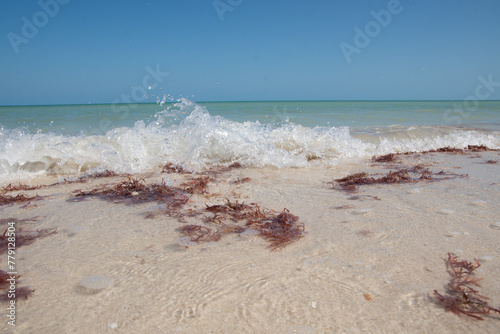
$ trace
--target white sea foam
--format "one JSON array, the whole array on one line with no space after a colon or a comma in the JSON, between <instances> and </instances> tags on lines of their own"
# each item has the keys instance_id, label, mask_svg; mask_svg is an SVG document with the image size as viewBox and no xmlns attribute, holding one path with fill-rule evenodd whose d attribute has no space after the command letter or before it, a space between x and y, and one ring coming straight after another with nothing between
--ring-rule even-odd
<instances>
[{"instance_id":1,"label":"white sea foam","mask_svg":"<svg viewBox=\"0 0 500 334\"><path fill-rule=\"evenodd\" d=\"M148 124L140 120L132 127L120 127L112 129L104 135L89 135L67 136L51 133L41 133L31 134L22 128L10 130L0 129L0 173L3 183L44 174L77 174L96 168L128 173L154 171L159 171L165 163L170 162L182 165L189 170L199 170L212 165L227 165L237 161L244 165L257 167L270 166L281 168L307 166L313 164L336 164L364 159L376 155L394 152L421 151L447 146L461 148L471 145L486 145L492 148L500 148L500 133L450 127L413 126L352 132L348 127L317 127L311 128L288 122L278 125L262 124L258 122L237 122L218 116L212 116L204 107L183 98L174 108L157 114L155 120Z\"/></svg>"}]
</instances>

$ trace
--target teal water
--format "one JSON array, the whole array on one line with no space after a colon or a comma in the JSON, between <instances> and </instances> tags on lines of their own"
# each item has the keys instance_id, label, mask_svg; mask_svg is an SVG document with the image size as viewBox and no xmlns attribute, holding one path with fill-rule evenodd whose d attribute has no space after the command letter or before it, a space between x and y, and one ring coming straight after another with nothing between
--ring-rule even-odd
<instances>
[{"instance_id":1,"label":"teal water","mask_svg":"<svg viewBox=\"0 0 500 334\"><path fill-rule=\"evenodd\" d=\"M479 101L477 106L470 106L461 101L274 101L265 102L199 102L212 115L218 115L232 121L241 122L247 121L274 124L289 122L308 127L323 126L331 126L335 127L348 126L353 130L374 127L424 125L468 126L496 128L500 125L500 101ZM169 120L171 124L180 122L185 115L176 114L173 103L153 104L119 104L85 105L27 106L0 106L0 126L7 129L23 128L32 133L40 132L45 133L51 132L68 135L87 134L103 134L115 127L132 127L137 121L154 122L158 113L173 111Z\"/></svg>"},{"instance_id":2,"label":"teal water","mask_svg":"<svg viewBox=\"0 0 500 334\"><path fill-rule=\"evenodd\" d=\"M237 161L246 166L288 168L306 167L315 164L337 165L371 158L371 156L395 152L422 151L448 146L462 148L468 145L485 145L492 148L500 148L500 101L482 101L473 106L458 101L316 101L238 102L196 102L181 98L177 103L153 104L139 104L35 106L0 107L0 181L6 182L48 174L65 175L105 169L120 173L157 172L168 162L179 164L190 170L198 170L215 165L227 165Z\"/></svg>"},{"instance_id":3,"label":"teal water","mask_svg":"<svg viewBox=\"0 0 500 334\"><path fill-rule=\"evenodd\" d=\"M283 101L281 102L218 102L202 103L209 111L237 121L255 121L275 123L288 121L310 127L319 126L348 126L355 129L396 125L459 125L500 124L500 101L480 101L478 105L468 111L462 101L312 101Z\"/></svg>"}]
</instances>

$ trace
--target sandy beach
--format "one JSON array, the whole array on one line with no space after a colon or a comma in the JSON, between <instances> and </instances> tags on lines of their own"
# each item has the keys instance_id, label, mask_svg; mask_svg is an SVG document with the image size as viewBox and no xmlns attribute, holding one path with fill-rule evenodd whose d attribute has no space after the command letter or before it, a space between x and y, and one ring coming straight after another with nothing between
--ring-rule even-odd
<instances>
[{"instance_id":1,"label":"sandy beach","mask_svg":"<svg viewBox=\"0 0 500 334\"><path fill-rule=\"evenodd\" d=\"M0 91L0 334L247 334L415 334L500 333L500 1L248 1L236 0L192 1L91 1L41 0L0 2L0 28L3 34Z\"/></svg>"},{"instance_id":2,"label":"sandy beach","mask_svg":"<svg viewBox=\"0 0 500 334\"><path fill-rule=\"evenodd\" d=\"M16 249L17 287L27 286L35 291L28 297L16 300L16 327L8 325L7 302L2 302L1 333L362 333L497 333L500 328L500 315L491 313L481 321L448 312L433 296L434 289L444 294L450 277L446 264L447 253L471 262L475 257L481 265L476 274L483 278L479 291L493 307L500 307L500 210L498 204L500 200L500 154L496 151L476 152L468 151L463 153L417 153L398 156L391 162L364 161L336 166L318 165L306 168L233 168L206 175L209 179L206 191L189 195L186 203L175 210L166 210L165 203L154 201L112 200L90 195L91 190L109 188L128 178L123 175L85 179L84 183L63 181L57 176L30 180L29 185L47 185L31 190L4 191L5 196L39 196L31 201L0 206L2 232L14 220L18 234L51 229L58 231ZM298 239L276 250L255 229L223 234L218 241L200 239L197 243L178 228L194 223L217 231L217 222L206 222L213 214L205 208L228 203L253 204L274 215L285 212L298 216L305 229ZM343 190L334 180L359 172L378 178L392 171L418 166L429 170L432 179L419 180L413 175L409 183L359 185L349 191ZM162 183L175 187L201 175L157 172L130 176L148 185ZM2 253L0 269L7 271L7 253Z\"/></svg>"}]
</instances>

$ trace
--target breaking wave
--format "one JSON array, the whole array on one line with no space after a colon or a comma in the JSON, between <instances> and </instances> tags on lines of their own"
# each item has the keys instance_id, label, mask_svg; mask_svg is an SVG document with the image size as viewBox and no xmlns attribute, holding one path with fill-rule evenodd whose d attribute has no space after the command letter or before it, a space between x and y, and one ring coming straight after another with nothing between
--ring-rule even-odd
<instances>
[{"instance_id":1,"label":"breaking wave","mask_svg":"<svg viewBox=\"0 0 500 334\"><path fill-rule=\"evenodd\" d=\"M94 169L98 170L105 169L120 173L130 173L158 171L168 162L181 165L188 170L200 170L213 165L228 165L237 161L245 166L261 167L272 166L280 168L303 167L315 164L337 164L362 160L372 156L394 152L421 151L447 146L461 148L471 145L485 145L492 148L500 148L499 131L487 131L463 128L438 126L390 127L382 129L370 128L352 131L347 127L306 127L290 122L278 124L262 124L258 122L236 122L220 116L212 116L206 108L186 99L181 99L177 104L157 114L152 122L137 121L133 127L115 127L103 135L83 134L72 136L50 133L30 133L24 128L0 129L0 175L4 182L48 174L78 174Z\"/></svg>"}]
</instances>

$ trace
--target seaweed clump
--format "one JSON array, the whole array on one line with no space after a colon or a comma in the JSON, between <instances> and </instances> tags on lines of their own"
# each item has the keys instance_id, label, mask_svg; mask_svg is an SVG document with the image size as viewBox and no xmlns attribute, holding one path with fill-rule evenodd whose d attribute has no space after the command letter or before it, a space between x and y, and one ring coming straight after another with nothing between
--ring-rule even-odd
<instances>
[{"instance_id":1,"label":"seaweed clump","mask_svg":"<svg viewBox=\"0 0 500 334\"><path fill-rule=\"evenodd\" d=\"M434 152L443 153L450 153L463 154L465 151L465 149L460 149L447 146L448 147L444 147L436 149L430 150L423 153L425 153L429 152L430 153L436 153Z\"/></svg>"},{"instance_id":2,"label":"seaweed clump","mask_svg":"<svg viewBox=\"0 0 500 334\"><path fill-rule=\"evenodd\" d=\"M233 202L226 198L226 203L222 205L218 205L206 206L205 210L214 214L210 217L205 217L205 222L214 226L213 229L200 225L186 225L178 229L184 234L190 237L191 241L195 242L204 241L219 241L224 235L244 232L248 229L255 230L259 236L266 240L273 251L280 249L296 241L305 235L305 229L303 224L298 223L299 217L292 214L285 208L282 212L278 214L274 211L267 211L263 209L255 203L249 204Z\"/></svg>"},{"instance_id":3,"label":"seaweed clump","mask_svg":"<svg viewBox=\"0 0 500 334\"><path fill-rule=\"evenodd\" d=\"M457 148L449 146L423 151L417 152L412 151L395 153L390 153L385 155L379 156L373 156L372 159L373 162L391 162L396 161L397 156L405 155L409 155L419 153L423 154L434 153L445 153L464 154L468 152L477 152L496 151L500 151L499 149L494 149L490 148L483 144L481 145L469 145L466 147L461 148Z\"/></svg>"},{"instance_id":4,"label":"seaweed clump","mask_svg":"<svg viewBox=\"0 0 500 334\"><path fill-rule=\"evenodd\" d=\"M3 291L0 294L0 301L9 301L13 299L20 299L22 298L27 299L32 295L35 290L25 286L18 287L16 285L21 277L21 275L11 274L5 271L0 270L0 291ZM11 289L14 285L15 289Z\"/></svg>"},{"instance_id":5,"label":"seaweed clump","mask_svg":"<svg viewBox=\"0 0 500 334\"><path fill-rule=\"evenodd\" d=\"M475 270L480 267L480 263L474 258L474 262L463 260L458 260L458 256L453 256L448 252L447 266L452 277L448 285L448 294L443 295L434 290L434 296L440 304L450 311L460 316L473 318L477 320L484 320L482 316L490 314L492 312L500 314L500 308L495 308L489 305L487 301L489 298L478 294L479 291L471 286L480 286L479 282L482 278L473 277Z\"/></svg>"},{"instance_id":6,"label":"seaweed clump","mask_svg":"<svg viewBox=\"0 0 500 334\"><path fill-rule=\"evenodd\" d=\"M159 201L165 202L168 207L178 207L184 205L189 199L181 189L169 186L163 181L159 184L146 185L145 179L137 179L130 177L128 177L112 187L96 188L86 192L79 190L75 196L76 198L80 197L95 196L108 201L128 201L132 203L141 203Z\"/></svg>"},{"instance_id":7,"label":"seaweed clump","mask_svg":"<svg viewBox=\"0 0 500 334\"><path fill-rule=\"evenodd\" d=\"M467 149L468 151L477 152L494 151L496 150L492 149L491 149L484 145L468 145Z\"/></svg>"},{"instance_id":8,"label":"seaweed clump","mask_svg":"<svg viewBox=\"0 0 500 334\"><path fill-rule=\"evenodd\" d=\"M259 221L249 223L250 226L255 227L263 238L269 242L269 247L273 250L277 250L286 246L289 244L294 242L304 236L304 224L295 224L299 219L299 217L292 214L285 208L281 213L273 217L267 217Z\"/></svg>"},{"instance_id":9,"label":"seaweed clump","mask_svg":"<svg viewBox=\"0 0 500 334\"><path fill-rule=\"evenodd\" d=\"M0 205L8 205L16 203L23 203L41 199L41 197L37 195L35 196L28 196L19 192L16 196L6 195L8 192L19 191L27 191L39 189L43 186L29 186L24 184L20 184L14 185L11 183L0 190Z\"/></svg>"},{"instance_id":10,"label":"seaweed clump","mask_svg":"<svg viewBox=\"0 0 500 334\"><path fill-rule=\"evenodd\" d=\"M396 170L395 172L391 171L386 175L380 178L376 178L368 176L367 172L356 173L340 179L335 180L340 186L344 190L353 190L359 185L366 185L379 183L380 184L384 183L388 184L393 183L398 183L409 182L413 181L409 174L407 169Z\"/></svg>"},{"instance_id":11,"label":"seaweed clump","mask_svg":"<svg viewBox=\"0 0 500 334\"><path fill-rule=\"evenodd\" d=\"M208 176L201 176L203 177L194 178L188 181L181 184L180 187L185 191L190 194L203 194L207 192L207 188L209 183L211 180Z\"/></svg>"},{"instance_id":12,"label":"seaweed clump","mask_svg":"<svg viewBox=\"0 0 500 334\"><path fill-rule=\"evenodd\" d=\"M196 242L203 241L207 242L208 241L220 241L222 234L213 230L207 227L199 225L189 224L190 225L185 225L179 228L182 233L190 237L191 241Z\"/></svg>"},{"instance_id":13,"label":"seaweed clump","mask_svg":"<svg viewBox=\"0 0 500 334\"><path fill-rule=\"evenodd\" d=\"M245 177L243 178L238 178L237 180L230 182L234 184L239 184L249 182L251 181L251 178L249 177Z\"/></svg>"},{"instance_id":14,"label":"seaweed clump","mask_svg":"<svg viewBox=\"0 0 500 334\"><path fill-rule=\"evenodd\" d=\"M397 154L393 153L391 153L384 155L380 156L376 156L372 157L372 161L375 162L391 162L395 161Z\"/></svg>"},{"instance_id":15,"label":"seaweed clump","mask_svg":"<svg viewBox=\"0 0 500 334\"><path fill-rule=\"evenodd\" d=\"M20 184L14 185L11 182L10 184L4 187L3 192L18 191L24 190L25 191L40 189L43 186L31 186L19 183Z\"/></svg>"},{"instance_id":16,"label":"seaweed clump","mask_svg":"<svg viewBox=\"0 0 500 334\"><path fill-rule=\"evenodd\" d=\"M7 228L1 236L0 234L0 254L6 253L9 249L9 255L11 255L9 248L15 246L16 249L25 245L29 245L38 239L46 237L57 233L56 229L45 229L28 232L22 231L22 229L15 230L15 237L11 234L7 234L8 231L12 231ZM0 270L0 301L8 301L13 299L18 299L22 298L27 299L35 290L32 289L26 286L16 286L19 281L20 275L15 274ZM0 223L18 223L29 220L1 219Z\"/></svg>"},{"instance_id":17,"label":"seaweed clump","mask_svg":"<svg viewBox=\"0 0 500 334\"><path fill-rule=\"evenodd\" d=\"M498 149L494 149L490 148L483 144L481 145L469 145L465 147L462 149L450 147L449 146L422 152L423 153L433 153L437 152L442 153L451 153L462 154L468 152L478 152L495 151L499 151Z\"/></svg>"},{"instance_id":18,"label":"seaweed clump","mask_svg":"<svg viewBox=\"0 0 500 334\"><path fill-rule=\"evenodd\" d=\"M7 205L16 203L20 203L31 202L31 201L40 199L40 197L38 196L27 196L23 194L17 194L16 196L12 196L3 194L0 194L0 205Z\"/></svg>"},{"instance_id":19,"label":"seaweed clump","mask_svg":"<svg viewBox=\"0 0 500 334\"><path fill-rule=\"evenodd\" d=\"M19 228L16 232L15 240L15 244L16 248L33 243L37 239L46 237L58 233L54 227L53 229L45 229L34 231L26 232ZM8 229L7 228L0 237L0 253L7 251L8 247L9 241Z\"/></svg>"},{"instance_id":20,"label":"seaweed clump","mask_svg":"<svg viewBox=\"0 0 500 334\"><path fill-rule=\"evenodd\" d=\"M435 173L419 165L417 165L409 169L401 169L394 171L389 171L389 173L384 176L377 178L370 176L367 172L362 172L349 175L343 178L334 180L341 190L355 191L356 187L361 185L382 184L390 184L414 182L418 182L424 180L434 181L437 180L446 179L452 176L458 177L459 176L468 176L449 173L442 171ZM439 179L435 177L439 175Z\"/></svg>"}]
</instances>

